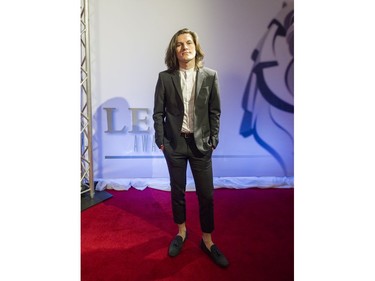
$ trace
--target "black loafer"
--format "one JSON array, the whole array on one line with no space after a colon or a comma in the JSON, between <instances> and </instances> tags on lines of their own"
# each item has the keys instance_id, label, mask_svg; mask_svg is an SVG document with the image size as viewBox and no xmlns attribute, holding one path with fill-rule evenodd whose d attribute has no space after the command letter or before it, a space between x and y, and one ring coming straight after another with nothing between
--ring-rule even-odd
<instances>
[{"instance_id":1,"label":"black loafer","mask_svg":"<svg viewBox=\"0 0 375 281\"><path fill-rule=\"evenodd\" d=\"M222 252L214 245L211 246L211 251L207 248L203 240L201 240L201 242L200 246L203 251L204 252L219 266L224 268L228 266L229 264L228 260L226 258Z\"/></svg>"},{"instance_id":2,"label":"black loafer","mask_svg":"<svg viewBox=\"0 0 375 281\"><path fill-rule=\"evenodd\" d=\"M171 241L168 252L169 256L173 257L177 256L180 252L185 241L187 237L187 232L184 241L183 239L180 235L176 235L174 239Z\"/></svg>"}]
</instances>

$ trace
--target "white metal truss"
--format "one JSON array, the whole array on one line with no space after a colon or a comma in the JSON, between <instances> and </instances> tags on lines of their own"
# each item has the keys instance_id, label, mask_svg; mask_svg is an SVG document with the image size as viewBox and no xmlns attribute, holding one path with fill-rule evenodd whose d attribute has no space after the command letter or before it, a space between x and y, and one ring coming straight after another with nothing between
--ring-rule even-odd
<instances>
[{"instance_id":1,"label":"white metal truss","mask_svg":"<svg viewBox=\"0 0 375 281\"><path fill-rule=\"evenodd\" d=\"M93 163L92 140L92 115L91 92L90 62L90 44L89 21L89 7L88 0L81 0L81 12L80 16L81 22L81 76L81 194L89 192L92 199L95 193L93 175Z\"/></svg>"}]
</instances>

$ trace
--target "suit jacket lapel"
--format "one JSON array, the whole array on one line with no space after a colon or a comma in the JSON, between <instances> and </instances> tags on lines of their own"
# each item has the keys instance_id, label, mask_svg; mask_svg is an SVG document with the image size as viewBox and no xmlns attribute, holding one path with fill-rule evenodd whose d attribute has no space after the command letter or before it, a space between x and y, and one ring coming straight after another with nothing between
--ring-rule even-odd
<instances>
[{"instance_id":1,"label":"suit jacket lapel","mask_svg":"<svg viewBox=\"0 0 375 281\"><path fill-rule=\"evenodd\" d=\"M177 91L177 92L181 99L182 102L183 100L181 85L179 73L179 71L174 71L171 76L172 76L172 80L175 88Z\"/></svg>"},{"instance_id":2,"label":"suit jacket lapel","mask_svg":"<svg viewBox=\"0 0 375 281\"><path fill-rule=\"evenodd\" d=\"M205 75L202 69L200 67L197 72L196 83L196 89L195 98L196 100L198 96L204 79L205 77Z\"/></svg>"}]
</instances>

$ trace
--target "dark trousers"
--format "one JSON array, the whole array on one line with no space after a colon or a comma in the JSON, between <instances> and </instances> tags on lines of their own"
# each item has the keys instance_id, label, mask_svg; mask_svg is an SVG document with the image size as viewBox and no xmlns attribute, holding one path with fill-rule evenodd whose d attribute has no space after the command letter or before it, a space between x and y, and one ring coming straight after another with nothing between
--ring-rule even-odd
<instances>
[{"instance_id":1,"label":"dark trousers","mask_svg":"<svg viewBox=\"0 0 375 281\"><path fill-rule=\"evenodd\" d=\"M180 224L186 222L186 203L185 198L187 171L187 163L189 163L195 183L196 192L199 203L199 210L201 230L207 233L211 233L214 229L213 191L214 193L212 165L212 151L211 151L204 155L197 148L193 137L186 138L181 136L176 143L176 147L174 150L167 142L163 151L167 164L169 170L171 190L171 196L173 217L175 223Z\"/></svg>"}]
</instances>

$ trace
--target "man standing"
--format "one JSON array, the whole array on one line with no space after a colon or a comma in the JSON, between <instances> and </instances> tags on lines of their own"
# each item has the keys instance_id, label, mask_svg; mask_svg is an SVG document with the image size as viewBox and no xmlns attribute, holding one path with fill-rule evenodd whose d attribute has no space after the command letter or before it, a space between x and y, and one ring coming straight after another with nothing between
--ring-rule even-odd
<instances>
[{"instance_id":1,"label":"man standing","mask_svg":"<svg viewBox=\"0 0 375 281\"><path fill-rule=\"evenodd\" d=\"M173 257L179 254L187 237L186 218L186 208L185 199L187 163L190 165L199 202L199 208L200 224L202 232L201 248L217 264L222 267L227 267L229 263L226 258L213 242L211 234L214 228L213 191L212 152L217 146L219 141L218 137L221 109L217 75L216 71L203 67L204 54L202 50L196 33L186 28L177 32L172 38L166 51L165 60L168 69L160 73L156 84L153 115L155 134L155 141L158 147L163 151L167 164L170 177L172 208L174 221L178 226L178 233L169 245L168 254Z\"/></svg>"}]
</instances>

